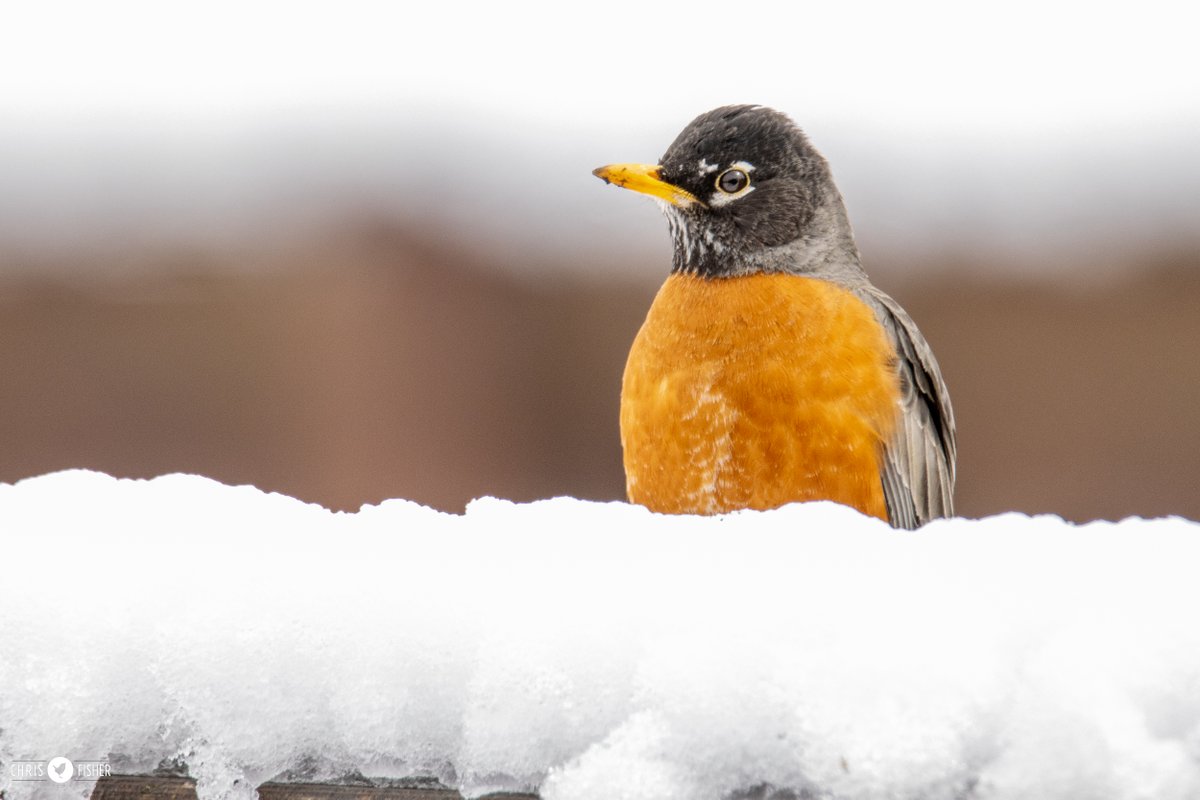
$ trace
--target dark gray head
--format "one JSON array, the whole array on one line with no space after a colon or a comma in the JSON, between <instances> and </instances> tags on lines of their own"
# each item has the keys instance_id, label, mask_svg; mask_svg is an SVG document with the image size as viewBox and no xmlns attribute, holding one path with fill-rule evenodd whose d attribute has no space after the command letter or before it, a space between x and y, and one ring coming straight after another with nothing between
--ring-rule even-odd
<instances>
[{"instance_id":1,"label":"dark gray head","mask_svg":"<svg viewBox=\"0 0 1200 800\"><path fill-rule=\"evenodd\" d=\"M849 278L861 274L858 255L840 195L832 180L827 162L812 146L801 130L785 115L762 106L740 105L717 108L694 119L677 137L655 167L616 165L595 170L597 175L609 181L656 197L667 216L674 242L673 271L717 278L761 272L791 272Z\"/></svg>"}]
</instances>

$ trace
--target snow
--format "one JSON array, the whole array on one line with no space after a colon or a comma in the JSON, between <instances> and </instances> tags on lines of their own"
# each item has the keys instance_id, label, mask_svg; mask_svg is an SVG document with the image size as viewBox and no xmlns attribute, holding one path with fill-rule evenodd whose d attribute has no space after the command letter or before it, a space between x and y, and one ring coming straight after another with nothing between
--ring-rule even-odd
<instances>
[{"instance_id":1,"label":"snow","mask_svg":"<svg viewBox=\"0 0 1200 800\"><path fill-rule=\"evenodd\" d=\"M0 486L0 760L107 759L115 772L149 771L166 758L185 761L203 799L253 797L253 786L291 769L312 777L434 775L471 796L498 789L540 788L544 799L720 798L764 783L828 798L1194 798L1200 795L1200 525L1180 518L1073 526L1057 518L1016 515L936 522L917 532L899 532L838 505L819 503L712 518L662 517L633 506L562 498L523 505L487 498L452 516L399 500L341 515L290 498L180 474L136 482L76 470ZM0 785L9 800L63 795L57 784L12 780L6 767ZM91 785L76 782L66 796L85 796Z\"/></svg>"}]
</instances>

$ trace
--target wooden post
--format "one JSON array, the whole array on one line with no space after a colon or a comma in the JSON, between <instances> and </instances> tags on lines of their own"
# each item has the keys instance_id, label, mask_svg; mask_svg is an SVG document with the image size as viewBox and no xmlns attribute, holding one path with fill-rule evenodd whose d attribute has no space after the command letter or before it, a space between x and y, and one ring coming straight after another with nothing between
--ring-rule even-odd
<instances>
[{"instance_id":1,"label":"wooden post","mask_svg":"<svg viewBox=\"0 0 1200 800\"><path fill-rule=\"evenodd\" d=\"M463 800L459 792L442 784L435 779L368 779L365 783L349 785L316 783L266 782L258 787L259 800ZM195 779L187 777L132 775L112 775L98 780L89 800L197 800ZM500 792L486 795L479 800L540 800L536 794Z\"/></svg>"}]
</instances>

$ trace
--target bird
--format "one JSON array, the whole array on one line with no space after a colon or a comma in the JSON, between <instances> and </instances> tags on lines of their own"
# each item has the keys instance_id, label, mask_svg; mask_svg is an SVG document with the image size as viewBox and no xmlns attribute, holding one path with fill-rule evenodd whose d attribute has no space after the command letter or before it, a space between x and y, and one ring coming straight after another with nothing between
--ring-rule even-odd
<instances>
[{"instance_id":1,"label":"bird","mask_svg":"<svg viewBox=\"0 0 1200 800\"><path fill-rule=\"evenodd\" d=\"M953 513L957 445L952 404L936 358L912 319L896 301L872 284L865 271L842 197L827 162L788 115L760 105L731 105L703 113L685 127L656 164L618 163L592 171L607 183L653 197L666 216L673 247L671 268L631 346L621 383L620 432L628 500L660 513L711 515L746 509L767 510L797 501L832 500L907 530Z\"/></svg>"}]
</instances>

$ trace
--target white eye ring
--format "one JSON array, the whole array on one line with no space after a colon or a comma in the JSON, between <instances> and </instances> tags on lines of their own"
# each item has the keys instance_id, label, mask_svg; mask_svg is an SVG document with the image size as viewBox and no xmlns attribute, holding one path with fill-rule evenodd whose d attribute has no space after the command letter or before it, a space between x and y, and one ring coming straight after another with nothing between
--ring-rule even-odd
<instances>
[{"instance_id":1,"label":"white eye ring","mask_svg":"<svg viewBox=\"0 0 1200 800\"><path fill-rule=\"evenodd\" d=\"M745 190L750 184L750 178L747 172L741 168L734 167L724 171L715 179L715 187L721 192L728 195L737 194Z\"/></svg>"}]
</instances>

